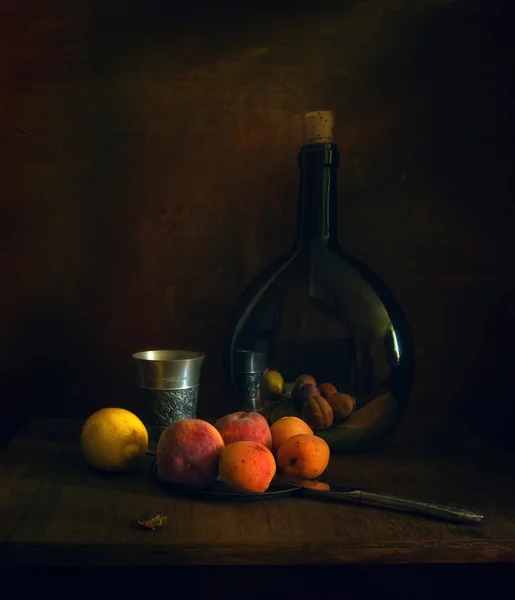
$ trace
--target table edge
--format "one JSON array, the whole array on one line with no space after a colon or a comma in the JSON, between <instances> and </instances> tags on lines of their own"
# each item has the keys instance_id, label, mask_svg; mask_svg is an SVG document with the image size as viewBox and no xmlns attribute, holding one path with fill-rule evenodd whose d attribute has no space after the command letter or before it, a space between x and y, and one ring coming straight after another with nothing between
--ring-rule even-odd
<instances>
[{"instance_id":1,"label":"table edge","mask_svg":"<svg viewBox=\"0 0 515 600\"><path fill-rule=\"evenodd\" d=\"M232 565L319 565L346 564L350 565L371 564L423 564L515 562L515 539L488 539L490 540L435 542L430 540L413 542L389 542L373 544L352 543L335 546L318 545L292 546L251 545L239 544L216 546L209 545L197 546L175 546L167 544L94 544L88 545L32 544L9 543L0 545L0 563L5 566L115 566Z\"/></svg>"}]
</instances>

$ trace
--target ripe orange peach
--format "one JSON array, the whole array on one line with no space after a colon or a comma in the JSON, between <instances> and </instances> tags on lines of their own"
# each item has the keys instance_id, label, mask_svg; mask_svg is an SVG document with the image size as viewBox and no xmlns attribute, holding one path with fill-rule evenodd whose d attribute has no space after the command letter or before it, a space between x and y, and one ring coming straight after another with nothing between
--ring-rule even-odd
<instances>
[{"instance_id":1,"label":"ripe orange peach","mask_svg":"<svg viewBox=\"0 0 515 600\"><path fill-rule=\"evenodd\" d=\"M237 441L225 447L220 457L219 468L220 477L226 484L237 491L245 493L261 493L267 489L276 472L276 463L273 455L270 450L260 443L248 441Z\"/></svg>"},{"instance_id":2,"label":"ripe orange peach","mask_svg":"<svg viewBox=\"0 0 515 600\"><path fill-rule=\"evenodd\" d=\"M266 418L257 412L250 412L238 411L224 416L217 420L214 425L221 435L226 446L237 441L252 441L260 443L271 449L272 445L272 439L270 429Z\"/></svg>"},{"instance_id":3,"label":"ripe orange peach","mask_svg":"<svg viewBox=\"0 0 515 600\"><path fill-rule=\"evenodd\" d=\"M220 455L225 445L220 434L214 426L207 422L199 419L184 419L169 425L161 435L157 444L156 463L158 472L161 477L167 481L199 488L207 487L217 479Z\"/></svg>"},{"instance_id":4,"label":"ripe orange peach","mask_svg":"<svg viewBox=\"0 0 515 600\"><path fill-rule=\"evenodd\" d=\"M281 445L289 438L299 434L313 434L313 431L309 425L303 420L294 416L286 416L279 419L272 424L270 428L272 439L272 453L276 456Z\"/></svg>"},{"instance_id":5,"label":"ripe orange peach","mask_svg":"<svg viewBox=\"0 0 515 600\"><path fill-rule=\"evenodd\" d=\"M282 475L298 477L304 479L314 479L320 476L326 469L328 465L330 456L330 450L328 444L321 438L312 434L298 434L286 440L280 447L277 456L277 465Z\"/></svg>"}]
</instances>

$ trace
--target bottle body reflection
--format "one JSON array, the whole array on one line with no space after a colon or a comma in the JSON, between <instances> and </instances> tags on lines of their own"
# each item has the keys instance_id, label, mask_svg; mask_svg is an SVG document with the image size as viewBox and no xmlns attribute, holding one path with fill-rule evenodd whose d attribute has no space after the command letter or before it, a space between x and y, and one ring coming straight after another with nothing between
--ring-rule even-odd
<instances>
[{"instance_id":1,"label":"bottle body reflection","mask_svg":"<svg viewBox=\"0 0 515 600\"><path fill-rule=\"evenodd\" d=\"M231 384L235 381L234 354L242 350L259 353L266 357L267 368L280 373L286 383L286 393L267 414L270 422L279 415L297 414L301 408L289 399L288 391L299 376L309 373L319 385L325 382L333 384L338 391L355 397L355 410L346 420L314 433L327 440L333 450L363 449L386 437L398 423L411 393L414 371L413 348L409 326L399 305L389 287L367 266L345 253L339 246L336 229L338 147L334 143L316 142L303 145L299 154L300 182L298 228L295 242L291 251L266 269L250 284L235 308L227 332L224 348L224 367ZM263 389L265 403L272 401Z\"/></svg>"}]
</instances>

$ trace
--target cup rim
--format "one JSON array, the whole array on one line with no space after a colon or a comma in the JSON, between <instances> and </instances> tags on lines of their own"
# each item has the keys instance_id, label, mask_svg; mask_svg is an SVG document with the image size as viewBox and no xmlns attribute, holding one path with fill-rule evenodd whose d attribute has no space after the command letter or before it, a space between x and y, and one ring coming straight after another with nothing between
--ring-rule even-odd
<instances>
[{"instance_id":1,"label":"cup rim","mask_svg":"<svg viewBox=\"0 0 515 600\"><path fill-rule=\"evenodd\" d=\"M136 352L131 356L136 360L148 362L185 362L203 359L205 358L205 353L191 350L174 349L162 350L147 350Z\"/></svg>"}]
</instances>

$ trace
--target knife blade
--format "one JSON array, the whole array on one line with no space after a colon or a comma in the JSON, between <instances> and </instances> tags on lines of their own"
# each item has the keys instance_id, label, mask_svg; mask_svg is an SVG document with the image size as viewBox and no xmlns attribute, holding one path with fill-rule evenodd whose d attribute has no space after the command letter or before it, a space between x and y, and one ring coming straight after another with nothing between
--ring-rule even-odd
<instances>
[{"instance_id":1,"label":"knife blade","mask_svg":"<svg viewBox=\"0 0 515 600\"><path fill-rule=\"evenodd\" d=\"M451 505L416 500L363 490L356 488L339 485L313 480L306 480L290 476L278 475L273 479L281 483L300 487L305 495L315 498L376 506L402 511L416 513L460 524L478 524L484 519L483 515L474 509Z\"/></svg>"}]
</instances>

